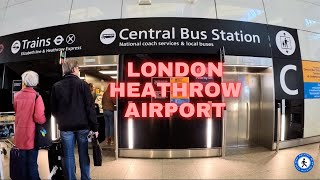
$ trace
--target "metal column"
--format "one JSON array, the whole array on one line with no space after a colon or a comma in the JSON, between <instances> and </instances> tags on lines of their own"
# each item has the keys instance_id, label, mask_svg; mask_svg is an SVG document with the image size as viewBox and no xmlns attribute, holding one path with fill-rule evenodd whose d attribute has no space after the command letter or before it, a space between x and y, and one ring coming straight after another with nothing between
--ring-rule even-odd
<instances>
[{"instance_id":1,"label":"metal column","mask_svg":"<svg viewBox=\"0 0 320 180\"><path fill-rule=\"evenodd\" d=\"M222 157L225 157L226 155L226 126L227 112L228 111L224 110L222 121Z\"/></svg>"},{"instance_id":2,"label":"metal column","mask_svg":"<svg viewBox=\"0 0 320 180\"><path fill-rule=\"evenodd\" d=\"M115 149L114 148L115 156L116 161L118 158L118 115L117 117L118 111L115 111L114 116L114 133Z\"/></svg>"},{"instance_id":3,"label":"metal column","mask_svg":"<svg viewBox=\"0 0 320 180\"><path fill-rule=\"evenodd\" d=\"M118 111L119 113L118 108L119 110L118 101L118 97L116 94L116 109L117 109L114 114L114 134L115 150L114 148L115 155L115 159L118 160L119 154L119 150L118 145L119 147L118 136ZM120 78L119 73L120 75L119 71L120 59L118 55L117 62L117 81L116 81L118 84L119 80L119 76Z\"/></svg>"},{"instance_id":4,"label":"metal column","mask_svg":"<svg viewBox=\"0 0 320 180\"><path fill-rule=\"evenodd\" d=\"M285 135L286 131L285 133L286 126L286 122L285 115L286 112L285 111L286 106L285 105L286 100L284 99L282 99L281 106L281 117L280 115L281 119L281 129L280 133L281 131L281 136L284 136L282 137L281 137L280 141L284 141L286 138L286 133Z\"/></svg>"},{"instance_id":5,"label":"metal column","mask_svg":"<svg viewBox=\"0 0 320 180\"><path fill-rule=\"evenodd\" d=\"M222 157L225 157L226 155L226 125L227 113L226 108L224 111L223 109L222 125L222 138L221 153ZM225 50L224 45L221 49L220 47L220 62L223 63L224 63L225 54ZM222 102L224 102L224 98L222 95ZM221 77L221 82L223 82L223 77Z\"/></svg>"},{"instance_id":6,"label":"metal column","mask_svg":"<svg viewBox=\"0 0 320 180\"><path fill-rule=\"evenodd\" d=\"M280 141L281 131L281 105L279 102L277 105L277 137L276 148L276 152L280 151L279 150Z\"/></svg>"}]
</instances>

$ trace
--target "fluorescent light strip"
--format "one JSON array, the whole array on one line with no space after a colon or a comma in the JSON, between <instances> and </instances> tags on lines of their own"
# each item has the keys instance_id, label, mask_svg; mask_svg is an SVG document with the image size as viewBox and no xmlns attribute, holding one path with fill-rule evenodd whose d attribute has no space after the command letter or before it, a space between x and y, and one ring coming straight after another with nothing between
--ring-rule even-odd
<instances>
[{"instance_id":1,"label":"fluorescent light strip","mask_svg":"<svg viewBox=\"0 0 320 180\"><path fill-rule=\"evenodd\" d=\"M212 146L212 118L208 118L207 121L207 134L206 132L207 136L207 148L211 148Z\"/></svg>"},{"instance_id":2,"label":"fluorescent light strip","mask_svg":"<svg viewBox=\"0 0 320 180\"><path fill-rule=\"evenodd\" d=\"M282 99L281 104L281 141L284 141L285 140L286 128L286 123L285 110L285 106L286 108L285 103L285 99Z\"/></svg>"},{"instance_id":3,"label":"fluorescent light strip","mask_svg":"<svg viewBox=\"0 0 320 180\"><path fill-rule=\"evenodd\" d=\"M250 65L235 65L229 64L231 65L227 64L222 65L225 67L241 67L256 68L268 68L273 66L261 65L252 65L254 66Z\"/></svg>"},{"instance_id":4,"label":"fluorescent light strip","mask_svg":"<svg viewBox=\"0 0 320 180\"><path fill-rule=\"evenodd\" d=\"M285 128L286 130L285 125L286 125L285 120L285 115L281 115L281 141L284 141L285 139Z\"/></svg>"},{"instance_id":5,"label":"fluorescent light strip","mask_svg":"<svg viewBox=\"0 0 320 180\"><path fill-rule=\"evenodd\" d=\"M106 71L98 71L102 74L104 74L108 75L112 74L116 74L119 73L115 70L110 71L104 70Z\"/></svg>"},{"instance_id":6,"label":"fluorescent light strip","mask_svg":"<svg viewBox=\"0 0 320 180\"><path fill-rule=\"evenodd\" d=\"M56 140L56 126L55 119L53 115L51 115L51 138L52 140Z\"/></svg>"},{"instance_id":7,"label":"fluorescent light strip","mask_svg":"<svg viewBox=\"0 0 320 180\"><path fill-rule=\"evenodd\" d=\"M111 76L111 78L116 79L117 79L117 76Z\"/></svg>"},{"instance_id":8,"label":"fluorescent light strip","mask_svg":"<svg viewBox=\"0 0 320 180\"><path fill-rule=\"evenodd\" d=\"M108 67L117 66L117 64L98 64L94 65L81 65L78 67Z\"/></svg>"},{"instance_id":9,"label":"fluorescent light strip","mask_svg":"<svg viewBox=\"0 0 320 180\"><path fill-rule=\"evenodd\" d=\"M133 124L133 120L134 119L130 118L128 120L128 141L129 149L133 149L134 145L134 137Z\"/></svg>"},{"instance_id":10,"label":"fluorescent light strip","mask_svg":"<svg viewBox=\"0 0 320 180\"><path fill-rule=\"evenodd\" d=\"M259 75L264 73L249 72L248 71L244 72L230 71L226 71L222 73L225 74L252 74L253 73Z\"/></svg>"}]
</instances>

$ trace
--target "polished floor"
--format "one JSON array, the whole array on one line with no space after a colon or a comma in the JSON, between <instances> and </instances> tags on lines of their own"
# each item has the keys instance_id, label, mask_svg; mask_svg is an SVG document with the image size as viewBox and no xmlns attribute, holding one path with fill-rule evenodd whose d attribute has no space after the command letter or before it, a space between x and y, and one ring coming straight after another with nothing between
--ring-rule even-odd
<instances>
[{"instance_id":1,"label":"polished floor","mask_svg":"<svg viewBox=\"0 0 320 180\"><path fill-rule=\"evenodd\" d=\"M112 152L104 149L103 167L91 167L91 173L92 179L320 179L320 157L319 144L313 144L304 146L282 150L278 153L272 152L262 148L252 148L249 154L246 150L231 153L225 158L206 158L184 159L142 159L120 158L116 160L111 156ZM296 156L303 152L309 153L315 159L315 167L308 173L301 173L296 170L293 163ZM39 166L40 174L42 179L48 179L47 151L41 151L39 155ZM4 170L4 175L7 180L9 172L8 166L9 156L3 156ZM79 165L77 165L77 177L80 178L79 171L80 173Z\"/></svg>"}]
</instances>

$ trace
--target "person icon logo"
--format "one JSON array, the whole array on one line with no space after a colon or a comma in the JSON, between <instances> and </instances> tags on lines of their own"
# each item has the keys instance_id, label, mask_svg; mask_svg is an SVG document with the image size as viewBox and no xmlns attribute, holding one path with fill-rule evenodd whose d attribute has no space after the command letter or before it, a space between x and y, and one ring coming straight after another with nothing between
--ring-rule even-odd
<instances>
[{"instance_id":1,"label":"person icon logo","mask_svg":"<svg viewBox=\"0 0 320 180\"><path fill-rule=\"evenodd\" d=\"M302 153L298 155L295 159L294 163L295 167L299 172L306 173L312 170L314 165L314 161L311 155L310 155L306 153Z\"/></svg>"},{"instance_id":2,"label":"person icon logo","mask_svg":"<svg viewBox=\"0 0 320 180\"><path fill-rule=\"evenodd\" d=\"M295 39L293 37L289 32L282 30L278 32L276 36L276 44L278 48L281 53L287 56L293 55L295 53L296 47Z\"/></svg>"},{"instance_id":3,"label":"person icon logo","mask_svg":"<svg viewBox=\"0 0 320 180\"><path fill-rule=\"evenodd\" d=\"M307 163L306 165L307 161L306 163L305 159L304 157L302 161L301 164L302 162L302 167L304 167L304 165L307 169Z\"/></svg>"}]
</instances>

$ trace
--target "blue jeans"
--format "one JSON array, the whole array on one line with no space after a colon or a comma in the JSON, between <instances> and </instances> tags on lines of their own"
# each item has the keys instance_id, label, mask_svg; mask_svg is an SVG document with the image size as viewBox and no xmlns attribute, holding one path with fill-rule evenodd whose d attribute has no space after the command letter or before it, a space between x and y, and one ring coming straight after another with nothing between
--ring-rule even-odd
<instances>
[{"instance_id":1,"label":"blue jeans","mask_svg":"<svg viewBox=\"0 0 320 180\"><path fill-rule=\"evenodd\" d=\"M90 178L90 161L88 151L88 138L89 130L80 130L78 131L60 131L64 157L64 164L66 171L66 178L69 180L76 180L75 171L75 166L74 147L76 140L78 145L79 160L81 172L81 180L89 180Z\"/></svg>"},{"instance_id":2,"label":"blue jeans","mask_svg":"<svg viewBox=\"0 0 320 180\"><path fill-rule=\"evenodd\" d=\"M106 110L104 110L105 127L105 136L108 138L109 137L113 138L114 134L114 111Z\"/></svg>"},{"instance_id":3,"label":"blue jeans","mask_svg":"<svg viewBox=\"0 0 320 180\"><path fill-rule=\"evenodd\" d=\"M38 149L34 149L30 150L21 150L22 156L26 158L26 163L27 163L25 168L27 168L27 178L25 179L36 180L40 180L38 169L37 159L38 157Z\"/></svg>"}]
</instances>

